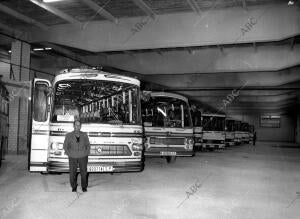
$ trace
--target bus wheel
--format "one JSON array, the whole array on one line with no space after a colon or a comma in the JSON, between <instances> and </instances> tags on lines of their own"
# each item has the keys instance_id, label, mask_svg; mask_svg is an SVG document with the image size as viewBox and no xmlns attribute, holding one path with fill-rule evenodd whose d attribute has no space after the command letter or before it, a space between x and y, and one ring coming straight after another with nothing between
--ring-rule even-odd
<instances>
[{"instance_id":1,"label":"bus wheel","mask_svg":"<svg viewBox=\"0 0 300 219\"><path fill-rule=\"evenodd\" d=\"M166 156L167 163L174 163L176 160L176 156Z\"/></svg>"}]
</instances>

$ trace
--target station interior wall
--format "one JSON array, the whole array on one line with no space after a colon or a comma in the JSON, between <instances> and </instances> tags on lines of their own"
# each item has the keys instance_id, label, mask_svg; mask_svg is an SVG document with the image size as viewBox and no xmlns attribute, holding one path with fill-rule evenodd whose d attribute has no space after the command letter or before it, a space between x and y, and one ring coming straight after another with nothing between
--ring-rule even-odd
<instances>
[{"instance_id":1,"label":"station interior wall","mask_svg":"<svg viewBox=\"0 0 300 219\"><path fill-rule=\"evenodd\" d=\"M257 134L257 141L288 142L296 142L296 141L300 142L300 126L299 125L300 121L298 121L298 128L297 126L295 116L289 115L279 115L281 116L280 121L280 127L278 128L261 127L260 124L260 116L263 115L267 115L265 114L253 114L249 115L230 115L232 118L247 122L254 125L255 126L255 130ZM299 131L299 135L297 136L296 137L296 132L297 128ZM298 120L300 120L300 113L298 116Z\"/></svg>"}]
</instances>

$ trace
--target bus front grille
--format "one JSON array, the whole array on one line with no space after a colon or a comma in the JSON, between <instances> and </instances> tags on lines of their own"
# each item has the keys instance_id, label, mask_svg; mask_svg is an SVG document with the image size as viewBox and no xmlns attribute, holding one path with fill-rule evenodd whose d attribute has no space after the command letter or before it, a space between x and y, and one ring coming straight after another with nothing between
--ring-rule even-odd
<instances>
[{"instance_id":1,"label":"bus front grille","mask_svg":"<svg viewBox=\"0 0 300 219\"><path fill-rule=\"evenodd\" d=\"M184 145L185 143L185 138L163 138L151 137L150 140L150 144L163 145Z\"/></svg>"},{"instance_id":2,"label":"bus front grille","mask_svg":"<svg viewBox=\"0 0 300 219\"><path fill-rule=\"evenodd\" d=\"M127 145L107 145L101 144L103 145L91 145L90 154L90 155L103 156L129 156L132 154L130 150Z\"/></svg>"}]
</instances>

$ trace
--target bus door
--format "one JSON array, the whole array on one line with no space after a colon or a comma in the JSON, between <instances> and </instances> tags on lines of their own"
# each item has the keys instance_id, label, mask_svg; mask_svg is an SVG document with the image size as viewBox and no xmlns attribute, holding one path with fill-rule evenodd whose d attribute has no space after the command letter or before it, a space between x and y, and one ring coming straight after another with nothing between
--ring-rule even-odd
<instances>
[{"instance_id":1,"label":"bus door","mask_svg":"<svg viewBox=\"0 0 300 219\"><path fill-rule=\"evenodd\" d=\"M42 79L34 79L32 88L31 101L32 99L31 110L31 133L29 145L29 154L28 165L29 171L34 172L46 172L47 170L48 149L49 143L49 138L50 128L49 124L50 110L50 100L51 94L50 90L51 84L48 80Z\"/></svg>"}]
</instances>

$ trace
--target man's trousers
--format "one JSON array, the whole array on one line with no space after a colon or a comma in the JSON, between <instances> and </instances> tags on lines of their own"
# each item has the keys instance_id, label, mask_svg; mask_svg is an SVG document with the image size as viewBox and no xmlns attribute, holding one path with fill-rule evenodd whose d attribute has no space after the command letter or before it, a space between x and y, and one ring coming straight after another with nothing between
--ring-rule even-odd
<instances>
[{"instance_id":1,"label":"man's trousers","mask_svg":"<svg viewBox=\"0 0 300 219\"><path fill-rule=\"evenodd\" d=\"M87 178L87 170L88 156L85 157L77 158L75 158L69 157L69 162L70 178L70 182L72 189L75 189L77 186L77 169L79 163L80 174L81 176L81 185L82 189L86 189L88 185Z\"/></svg>"}]
</instances>

